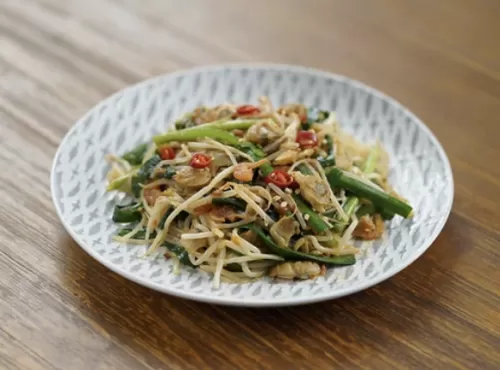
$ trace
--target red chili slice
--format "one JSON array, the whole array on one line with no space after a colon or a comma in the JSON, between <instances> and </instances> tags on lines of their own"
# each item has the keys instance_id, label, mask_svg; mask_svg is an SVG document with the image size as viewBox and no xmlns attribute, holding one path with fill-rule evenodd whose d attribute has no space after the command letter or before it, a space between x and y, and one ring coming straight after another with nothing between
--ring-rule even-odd
<instances>
[{"instance_id":1,"label":"red chili slice","mask_svg":"<svg viewBox=\"0 0 500 370\"><path fill-rule=\"evenodd\" d=\"M202 153L195 153L192 157L190 162L190 166L197 169L200 169L208 167L211 163L213 159L209 156Z\"/></svg>"},{"instance_id":2,"label":"red chili slice","mask_svg":"<svg viewBox=\"0 0 500 370\"><path fill-rule=\"evenodd\" d=\"M176 156L176 154L173 148L169 147L162 147L160 148L159 149L159 153L160 157L164 160L170 160L175 158Z\"/></svg>"},{"instance_id":3,"label":"red chili slice","mask_svg":"<svg viewBox=\"0 0 500 370\"><path fill-rule=\"evenodd\" d=\"M264 180L267 184L272 183L281 188L292 187L296 184L292 176L286 172L281 170L275 170L272 172L264 178Z\"/></svg>"},{"instance_id":4,"label":"red chili slice","mask_svg":"<svg viewBox=\"0 0 500 370\"><path fill-rule=\"evenodd\" d=\"M318 145L318 139L316 134L312 131L299 131L297 134L296 138L296 142L299 143L300 147L304 148L308 148L313 147Z\"/></svg>"},{"instance_id":5,"label":"red chili slice","mask_svg":"<svg viewBox=\"0 0 500 370\"><path fill-rule=\"evenodd\" d=\"M257 107L252 105L242 105L237 108L236 113L241 116L247 115L251 115L260 113L260 108Z\"/></svg>"}]
</instances>

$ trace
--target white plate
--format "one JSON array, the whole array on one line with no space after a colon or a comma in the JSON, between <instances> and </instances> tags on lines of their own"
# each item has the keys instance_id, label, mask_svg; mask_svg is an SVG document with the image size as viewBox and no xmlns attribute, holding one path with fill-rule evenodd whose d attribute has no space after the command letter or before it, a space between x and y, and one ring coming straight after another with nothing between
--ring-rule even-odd
<instances>
[{"instance_id":1,"label":"white plate","mask_svg":"<svg viewBox=\"0 0 500 370\"><path fill-rule=\"evenodd\" d=\"M342 76L307 68L283 65L251 64L207 67L179 72L151 79L121 91L100 103L77 122L64 138L55 156L51 176L52 197L58 214L65 228L86 252L113 271L135 282L168 294L212 303L251 306L271 306L309 303L344 296L370 287L396 274L415 260L429 247L443 227L451 208L454 190L451 169L446 155L438 141L426 126L414 115L394 100L371 88ZM286 282L263 280L246 284L224 284L218 289L214 289L209 274L185 267L178 276L173 273L172 262L161 258L142 258L146 247L116 244L111 239L118 227L111 220L112 209L119 196L105 192L107 166L103 156L109 152L121 154L164 130L181 114L203 104L210 105L224 102L255 103L260 95L268 95L275 106L288 102L298 102L336 112L341 125L363 141L381 140L391 156L390 181L401 194L408 198L415 210L415 217L409 221L397 217L389 224L383 240L362 244L363 252L354 266L329 269L327 274L312 281Z\"/></svg>"}]
</instances>

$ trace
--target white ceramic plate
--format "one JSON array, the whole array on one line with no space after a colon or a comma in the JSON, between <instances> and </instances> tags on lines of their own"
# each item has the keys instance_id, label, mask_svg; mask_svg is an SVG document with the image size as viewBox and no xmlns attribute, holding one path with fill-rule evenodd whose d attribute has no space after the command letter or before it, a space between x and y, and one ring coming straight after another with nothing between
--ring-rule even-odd
<instances>
[{"instance_id":1,"label":"white ceramic plate","mask_svg":"<svg viewBox=\"0 0 500 370\"><path fill-rule=\"evenodd\" d=\"M426 126L414 115L394 100L367 86L344 77L307 68L282 65L250 64L208 67L179 72L151 79L121 91L100 103L77 122L64 138L55 156L51 176L52 197L58 214L66 229L84 250L101 263L117 273L140 284L172 295L213 303L252 306L271 306L307 303L340 297L372 286L396 274L415 260L429 247L443 227L451 208L454 190L451 169L446 155L438 141ZM120 154L164 131L181 114L203 104L210 105L224 102L255 103L260 95L268 95L275 106L288 102L298 102L336 112L341 125L363 141L381 140L391 156L390 181L401 194L408 198L415 210L415 217L409 221L397 217L390 223L382 240L362 244L363 252L354 266L330 269L326 275L310 281L286 282L263 280L246 284L224 284L218 289L214 289L209 274L185 267L179 275L174 274L172 263L161 256L144 258L145 246L118 245L110 239L119 228L111 221L112 209L119 195L105 193L107 167L103 156L110 152Z\"/></svg>"}]
</instances>

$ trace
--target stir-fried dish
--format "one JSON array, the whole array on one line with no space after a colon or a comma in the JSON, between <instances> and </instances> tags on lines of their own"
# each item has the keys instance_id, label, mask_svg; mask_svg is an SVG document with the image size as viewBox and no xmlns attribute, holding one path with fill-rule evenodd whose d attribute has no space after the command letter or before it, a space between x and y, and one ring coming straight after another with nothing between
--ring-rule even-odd
<instances>
[{"instance_id":1,"label":"stir-fried dish","mask_svg":"<svg viewBox=\"0 0 500 370\"><path fill-rule=\"evenodd\" d=\"M384 222L396 216L411 217L413 208L388 183L388 155L379 143L370 146L359 143L339 127L334 113L306 107L300 104L287 104L275 110L267 97L261 97L258 106L225 104L212 107L200 107L180 118L173 129L121 156L107 155L110 166L108 191L120 191L129 195L130 203L116 206L113 213L113 221L124 225L115 237L117 242L146 244L150 253L163 249L167 258L174 258L177 272L181 264L213 274L215 287L223 280L241 282L266 276L288 279L309 279L324 274L327 267L355 264L357 250L352 243L354 238L369 240L380 238L384 231Z\"/></svg>"}]
</instances>

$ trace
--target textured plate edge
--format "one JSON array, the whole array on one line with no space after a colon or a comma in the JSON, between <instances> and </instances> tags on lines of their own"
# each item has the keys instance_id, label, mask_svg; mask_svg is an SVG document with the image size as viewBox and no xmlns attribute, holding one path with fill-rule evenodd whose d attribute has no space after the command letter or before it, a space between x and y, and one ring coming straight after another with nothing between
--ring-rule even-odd
<instances>
[{"instance_id":1,"label":"textured plate edge","mask_svg":"<svg viewBox=\"0 0 500 370\"><path fill-rule=\"evenodd\" d=\"M116 92L105 98L88 110L84 116L77 120L64 136L54 156L51 168L50 180L52 200L58 216L65 229L81 248L98 262L119 275L138 284L163 293L191 300L214 304L251 307L270 307L302 305L333 299L356 293L374 286L394 276L417 260L432 244L442 230L451 212L454 196L454 186L453 175L450 162L441 144L432 131L413 113L405 106L395 99L378 90L363 83L345 76L322 70L305 66L269 63L233 63L229 64L217 64L179 70L150 78L129 86ZM384 100L401 109L407 116L411 117L420 128L429 135L430 139L436 147L440 156L444 160L446 176L451 180L451 196L449 202L446 206L446 212L440 219L436 227L426 243L421 244L414 256L404 263L396 266L375 279L350 287L343 288L332 293L320 294L311 298L294 297L276 300L262 300L228 297L209 297L183 291L172 290L168 287L134 275L104 260L75 233L63 217L59 205L56 200L55 171L60 153L70 136L91 114L116 96L150 83L158 79L186 74L191 74L203 71L214 71L226 69L240 69L243 68L255 68L273 70L285 70L300 73L306 72L321 77L328 77L347 82L355 87L366 91Z\"/></svg>"}]
</instances>

